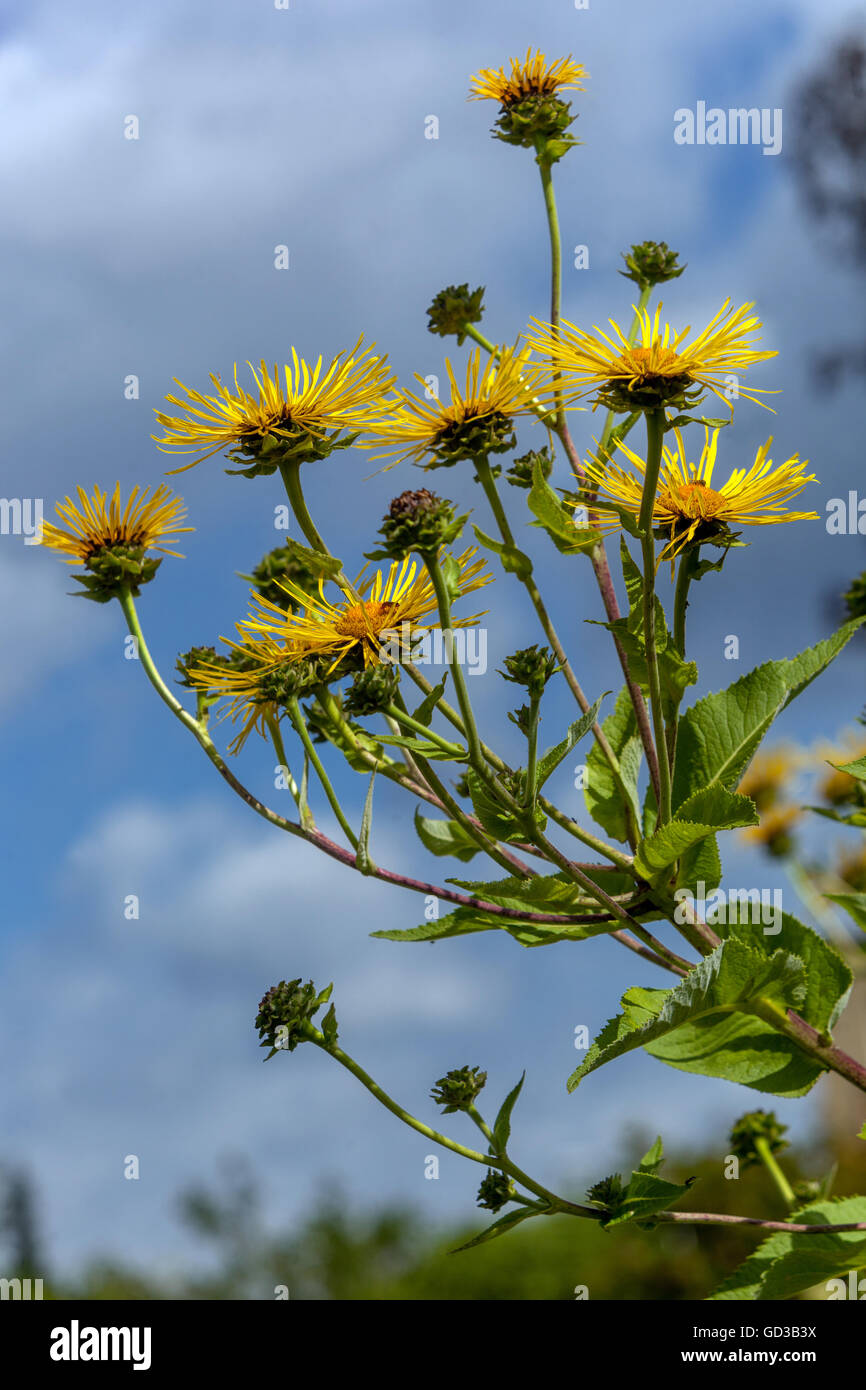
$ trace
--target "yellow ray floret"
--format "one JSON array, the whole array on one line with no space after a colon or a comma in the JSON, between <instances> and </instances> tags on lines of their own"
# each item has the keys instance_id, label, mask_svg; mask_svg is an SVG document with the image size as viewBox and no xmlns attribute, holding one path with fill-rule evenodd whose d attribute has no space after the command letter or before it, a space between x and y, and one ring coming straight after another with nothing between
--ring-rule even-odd
<instances>
[{"instance_id":1,"label":"yellow ray floret","mask_svg":"<svg viewBox=\"0 0 866 1390\"><path fill-rule=\"evenodd\" d=\"M445 403L436 394L429 400L407 390L399 392L384 418L367 422L367 437L359 444L376 451L378 457L396 456L390 467L407 458L419 464L426 455L444 451L457 456L461 441L473 427L499 423L506 427L517 416L538 412L541 407L537 393L547 374L541 365L531 363L531 349L503 348L496 358L487 357L482 366L481 351L478 347L470 356L466 369L465 385L461 390L449 359L446 363L451 398ZM416 380L425 385L425 378L416 373Z\"/></svg>"},{"instance_id":2,"label":"yellow ray floret","mask_svg":"<svg viewBox=\"0 0 866 1390\"><path fill-rule=\"evenodd\" d=\"M156 411L156 416L165 433L162 438L153 437L164 453L197 453L192 463L171 471L182 472L214 454L263 439L267 435L288 438L301 429L320 437L327 431L352 426L359 415L381 407L395 378L388 375L387 358L372 355L374 345L361 351L363 336L351 351L337 354L326 369L320 356L312 367L292 349L292 364L270 370L263 359L258 372L249 362L256 389L247 392L238 382L238 367L234 367L234 390L224 387L218 375L210 374L216 394L203 394L174 379L186 398L170 395L165 400L185 413L179 417Z\"/></svg>"},{"instance_id":3,"label":"yellow ray floret","mask_svg":"<svg viewBox=\"0 0 866 1390\"><path fill-rule=\"evenodd\" d=\"M701 388L709 390L732 409L732 399L725 393L726 377L735 376L748 367L778 355L776 351L754 349L756 331L763 325L750 311L755 306L750 302L734 310L728 298L704 330L689 343L690 326L677 333L661 320L661 302L652 317L647 309L639 310L638 336L633 347L615 320L609 320L613 333L612 337L595 326L590 334L565 321L556 330L551 324L532 319L532 331L524 335L533 348L550 359L550 371L561 374L561 387L575 399L616 386L632 391L681 382L686 389ZM747 390L737 383L738 394L763 405L756 396L769 393L757 388Z\"/></svg>"},{"instance_id":4,"label":"yellow ray floret","mask_svg":"<svg viewBox=\"0 0 866 1390\"><path fill-rule=\"evenodd\" d=\"M47 522L42 529L41 543L62 553L69 564L84 564L97 552L118 544L157 550L178 557L179 553L163 543L195 528L179 524L187 517L183 500L175 497L167 485L161 483L149 497L150 488L133 487L125 506L121 506L119 481L111 497L96 487L91 496L79 485L77 505L69 496L55 508L59 518L66 523L69 530Z\"/></svg>"},{"instance_id":5,"label":"yellow ray floret","mask_svg":"<svg viewBox=\"0 0 866 1390\"><path fill-rule=\"evenodd\" d=\"M530 46L524 60L510 59L510 73L503 67L498 69L484 68L471 78L470 100L491 99L507 105L532 96L549 96L566 89L585 90L583 83L589 75L583 66L574 62L571 57L557 59L548 65L545 55L538 50L533 57Z\"/></svg>"},{"instance_id":6,"label":"yellow ray floret","mask_svg":"<svg viewBox=\"0 0 866 1390\"><path fill-rule=\"evenodd\" d=\"M364 668L390 661L396 641L406 659L411 655L402 644L405 623L413 639L440 625L430 617L437 611L436 595L429 574L408 558L391 565L386 578L380 570L365 581L363 570L353 589L344 588L342 601L332 604L324 595L324 584L320 584L318 598L312 597L285 580L281 585L298 608L296 612L285 611L273 602L256 595L256 611L237 628L245 636L274 638L281 646L285 656L297 661L319 658L329 662L328 674L349 654L362 657ZM484 560L473 561L477 549L471 547L457 559L459 597L492 582L492 575L484 572ZM482 614L454 621L455 628L477 623Z\"/></svg>"},{"instance_id":7,"label":"yellow ray floret","mask_svg":"<svg viewBox=\"0 0 866 1390\"><path fill-rule=\"evenodd\" d=\"M712 486L720 430L705 428L705 444L698 464L688 463L681 430L674 430L677 449L664 448L651 525L670 531L670 540L659 558L672 560L706 528L711 526L764 525L818 518L818 514L786 510L787 503L816 477L805 473L807 462L795 454L776 467L768 456L772 438L759 448L751 468L734 470L719 490ZM621 508L639 519L646 467L645 461L622 441L617 446L634 467L634 473L611 462L604 465L596 459L586 459L587 486L598 490L591 507L600 529L617 528L622 524L614 508ZM614 503L605 517L605 501Z\"/></svg>"}]
</instances>

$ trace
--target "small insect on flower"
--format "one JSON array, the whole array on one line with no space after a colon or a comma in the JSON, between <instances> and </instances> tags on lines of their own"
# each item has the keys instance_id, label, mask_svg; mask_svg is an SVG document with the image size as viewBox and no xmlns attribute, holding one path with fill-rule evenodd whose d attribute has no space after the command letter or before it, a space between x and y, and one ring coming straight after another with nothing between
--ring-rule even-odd
<instances>
[{"instance_id":1,"label":"small insect on flower","mask_svg":"<svg viewBox=\"0 0 866 1390\"><path fill-rule=\"evenodd\" d=\"M388 468L406 458L427 469L451 465L486 454L506 451L514 444L514 422L517 417L540 410L536 394L545 375L542 366L530 363L530 349L505 348L482 364L480 348L474 351L467 364L464 389L458 385L450 361L446 361L451 400L444 402L436 395L426 400L408 390L400 392L385 419L366 422L367 438L361 441L361 447L374 449L378 457L396 456ZM416 374L416 379L424 385L424 378Z\"/></svg>"},{"instance_id":2,"label":"small insect on flower","mask_svg":"<svg viewBox=\"0 0 866 1390\"><path fill-rule=\"evenodd\" d=\"M292 347L292 364L270 370L263 359L258 373L248 362L256 387L252 393L239 385L237 364L234 369L234 390L227 389L216 374L210 374L216 394L203 394L174 379L186 397L167 395L167 402L185 412L179 416L156 411L157 418L165 432L163 437L152 436L163 453L196 453L194 460L171 472L183 472L219 452L240 451L241 461L258 463L263 453L275 455L266 468L272 473L282 455L292 451L306 457L326 457L336 443L327 434L354 427L358 414L381 408L395 379L388 374L387 358L372 355L373 347L362 350L363 336L351 351L338 353L325 370L321 356L311 368Z\"/></svg>"},{"instance_id":3,"label":"small insect on flower","mask_svg":"<svg viewBox=\"0 0 866 1390\"><path fill-rule=\"evenodd\" d=\"M557 59L549 64L544 54L539 50L533 55L530 45L524 60L510 59L510 73L503 66L498 69L484 68L471 78L470 100L491 99L503 104L515 103L532 96L548 96L567 89L584 91L583 82L589 75L583 66L573 61L571 57Z\"/></svg>"},{"instance_id":4,"label":"small insect on flower","mask_svg":"<svg viewBox=\"0 0 866 1390\"><path fill-rule=\"evenodd\" d=\"M640 310L638 341L633 347L617 323L610 319L613 337L596 327L590 334L563 320L558 328L533 318L531 331L524 335L531 346L550 360L550 371L561 375L561 389L574 400L594 394L594 406L600 404L622 412L693 404L709 389L733 411L733 403L726 391L726 379L753 365L778 355L776 351L758 350L752 345L761 323L751 312L751 302L734 311L728 298L704 330L688 344L689 326L676 334L661 318L661 303L652 317L647 309ZM746 389L737 383L737 393L763 406L757 395L769 393L761 388Z\"/></svg>"},{"instance_id":5,"label":"small insect on flower","mask_svg":"<svg viewBox=\"0 0 866 1390\"><path fill-rule=\"evenodd\" d=\"M69 564L83 564L88 573L74 578L84 587L81 596L105 603L125 591L137 597L141 584L151 581L162 560L146 556L149 550L184 558L166 542L174 543L178 535L193 531L192 527L180 524L186 519L185 504L163 483L149 496L149 488L134 487L123 507L118 482L111 498L97 486L90 495L79 485L77 503L67 496L64 503L55 504L57 515L69 528L47 523L42 527L41 544L58 551Z\"/></svg>"},{"instance_id":6,"label":"small insect on flower","mask_svg":"<svg viewBox=\"0 0 866 1390\"><path fill-rule=\"evenodd\" d=\"M652 515L653 527L668 532L670 539L658 559L674 561L692 543L724 544L731 539L730 526L767 525L817 518L819 514L788 511L785 504L816 477L804 472L807 462L795 454L775 468L768 454L772 438L759 448L751 468L734 470L718 491L712 486L719 430L706 428L704 448L698 465L688 462L681 431L674 430L677 447L674 451L665 445ZM587 486L597 489L590 504L601 530L621 527L620 509L639 518L646 468L645 461L622 441L616 446L633 464L635 472L592 458L585 460Z\"/></svg>"},{"instance_id":7,"label":"small insect on flower","mask_svg":"<svg viewBox=\"0 0 866 1390\"><path fill-rule=\"evenodd\" d=\"M327 678L339 665L342 671L361 669L392 660L395 643L399 647L401 658L410 659L410 651L404 649L403 634L409 632L412 642L440 624L429 617L438 609L434 587L425 570L418 574L418 564L408 558L391 565L386 578L380 570L365 581L363 570L352 590L344 588L342 602L335 604L325 598L322 584L317 599L303 593L288 581L283 585L289 598L299 606L294 614L254 594L256 611L238 627L242 632L271 638L283 646L287 657L295 662L320 659ZM475 561L476 548L470 548L456 559L458 597L491 583L493 577L484 571L484 560ZM483 614L454 621L457 628L475 624Z\"/></svg>"}]
</instances>

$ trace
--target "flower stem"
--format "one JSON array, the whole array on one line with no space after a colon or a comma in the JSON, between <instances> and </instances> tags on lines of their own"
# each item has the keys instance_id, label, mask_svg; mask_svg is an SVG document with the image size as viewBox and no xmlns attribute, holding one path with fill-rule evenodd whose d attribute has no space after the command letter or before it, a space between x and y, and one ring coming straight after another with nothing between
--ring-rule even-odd
<instances>
[{"instance_id":1,"label":"flower stem","mask_svg":"<svg viewBox=\"0 0 866 1390\"><path fill-rule=\"evenodd\" d=\"M646 472L639 519L644 572L643 601L644 637L649 689L659 773L659 827L666 825L671 817L671 781L656 643L655 616L655 549L652 526L653 509L660 471L665 424L664 409L646 411L647 441Z\"/></svg>"},{"instance_id":2,"label":"flower stem","mask_svg":"<svg viewBox=\"0 0 866 1390\"><path fill-rule=\"evenodd\" d=\"M784 1204L792 1210L797 1206L797 1198L784 1172L777 1161L766 1138L760 1136L755 1138L755 1148L774 1183Z\"/></svg>"},{"instance_id":3,"label":"flower stem","mask_svg":"<svg viewBox=\"0 0 866 1390\"><path fill-rule=\"evenodd\" d=\"M478 769L485 766L484 758L464 676L453 640L453 633L449 592L437 554L429 553L424 556L425 563L433 584L438 606L440 622L443 631L452 635L448 645L450 656L449 662L468 747L470 763Z\"/></svg>"},{"instance_id":4,"label":"flower stem","mask_svg":"<svg viewBox=\"0 0 866 1390\"><path fill-rule=\"evenodd\" d=\"M354 849L358 848L358 839L348 821L311 739L297 697L292 697L286 707L293 725L303 745L308 758L317 775L331 807L344 833Z\"/></svg>"}]
</instances>

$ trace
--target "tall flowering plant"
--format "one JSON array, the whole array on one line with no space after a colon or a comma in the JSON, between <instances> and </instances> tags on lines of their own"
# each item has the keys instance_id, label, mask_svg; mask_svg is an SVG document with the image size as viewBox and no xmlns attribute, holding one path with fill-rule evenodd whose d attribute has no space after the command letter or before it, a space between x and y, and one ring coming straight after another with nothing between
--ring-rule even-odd
<instances>
[{"instance_id":1,"label":"tall flowering plant","mask_svg":"<svg viewBox=\"0 0 866 1390\"><path fill-rule=\"evenodd\" d=\"M527 948L604 937L670 979L630 988L567 1082L572 1092L588 1074L639 1047L669 1066L781 1097L803 1096L829 1071L866 1093L866 1067L839 1048L832 1034L853 983L848 961L824 936L786 913L770 933L742 898L713 919L699 907L721 884L720 838L761 824L755 756L774 719L831 663L864 620L861 612L815 648L761 665L729 688L683 706L699 674L687 646L687 614L700 581L714 583L745 528L809 522L817 513L794 509L813 478L797 455L774 464L769 441L747 460L725 441L736 398L763 406L764 388L741 385L740 376L777 355L761 345L754 305L725 302L699 332L670 322L652 296L686 269L664 242L633 245L622 272L637 292L631 320L587 330L560 316L561 250L552 171L576 144L569 91L581 91L588 74L570 58L550 62L533 52L472 78L471 97L498 104L494 138L535 153L548 222L551 258L550 309L511 344L483 334L483 289L449 285L429 306L430 332L474 343L464 368L449 362L444 394L399 386L385 359L361 340L329 361L266 364L204 391L180 383L158 415L160 450L187 459L174 473L224 453L234 474L281 480L301 535L265 556L250 576L251 608L222 647L196 645L178 658L182 701L155 666L135 601L184 530L184 506L164 484L129 497L78 488L42 540L75 565L86 598L120 603L147 678L232 791L259 817L347 867L448 908L406 929L373 934L406 943L500 930ZM731 1135L733 1161L765 1163L788 1210L781 1219L679 1208L691 1184L663 1178L660 1139L626 1179L616 1174L574 1202L519 1168L510 1132L522 1078L488 1119L478 1107L487 1076L475 1065L450 1070L432 1088L444 1115L462 1113L481 1135L476 1148L430 1127L396 1102L341 1045L331 989L294 979L274 984L261 1000L254 1024L269 1057L309 1042L353 1074L398 1120L484 1170L477 1202L497 1218L471 1244L503 1235L522 1222L555 1214L609 1225L747 1224L768 1232L762 1251L718 1291L719 1298L783 1297L866 1262L866 1197L832 1198L825 1184L798 1195L778 1163L782 1129L771 1112L749 1111ZM463 467L478 481L491 519L473 524L441 493L419 486L394 496L360 574L335 557L306 506L303 468L351 448L428 470ZM592 571L623 683L612 705L583 682L540 590L533 556L518 543L503 495L508 488L545 545ZM504 660L500 675L519 691L511 716L526 749L519 767L496 751L496 731L480 728L461 661L461 643L481 620L466 602L506 603L509 584L525 588L540 630ZM414 801L417 834L430 856L486 866L471 879L421 881L375 858L375 793L384 778ZM264 804L241 782L233 758L251 741L272 744L297 810L290 818ZM580 743L586 746L588 829L547 795L553 773ZM369 779L363 814L353 822L328 772L336 757ZM574 718L549 747L540 735L541 714L554 681L574 700ZM448 670L436 685L422 672L419 651L434 637L442 643ZM571 425L588 408L598 425L581 455L573 444ZM655 592L661 563L670 564L675 594L669 615ZM515 458L517 425L535 422L539 446ZM209 722L219 706L235 729L226 754ZM555 447L574 475L565 490L550 485ZM866 780L861 756L842 765L849 792ZM326 802L342 839L325 836L315 818ZM619 582L605 548L618 540ZM860 892L851 915L864 925Z\"/></svg>"}]
</instances>

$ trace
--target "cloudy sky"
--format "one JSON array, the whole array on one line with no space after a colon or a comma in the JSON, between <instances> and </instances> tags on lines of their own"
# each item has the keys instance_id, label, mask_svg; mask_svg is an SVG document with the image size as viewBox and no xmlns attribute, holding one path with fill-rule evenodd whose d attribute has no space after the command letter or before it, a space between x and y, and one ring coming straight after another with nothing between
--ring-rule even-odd
<instances>
[{"instance_id":1,"label":"cloudy sky","mask_svg":"<svg viewBox=\"0 0 866 1390\"><path fill-rule=\"evenodd\" d=\"M752 373L755 384L781 389L775 417L743 400L721 446L719 466L742 466L772 431L775 457L808 456L819 480L807 494L815 511L862 484L862 405L853 386L830 395L816 386L812 352L858 336L863 286L804 217L791 169L795 84L855 19L840 0L648 6L629 0L436 3L190 0L121 7L92 0L71 10L39 1L0 7L3 216L4 494L52 501L77 485L158 483L167 463L151 442L152 414L176 376L196 387L247 359L330 356L364 333L389 354L400 377L443 372L445 342L426 333L425 306L445 283L486 284L486 333L511 341L547 302L544 213L532 156L488 139L495 108L465 100L469 74L537 46L550 55L573 53L591 72L576 131L584 143L557 170L565 252L564 315L584 325L630 316L630 284L615 273L630 242L664 238L689 266L664 297L676 325L705 323L725 299L754 300L777 359ZM625 1126L638 1122L677 1142L718 1142L754 1095L671 1071L641 1053L565 1095L575 1025L600 1026L628 984L656 982L648 967L607 941L527 952L490 934L429 949L369 940L370 930L417 923L419 902L352 875L259 823L230 795L124 654L122 613L68 598L69 574L52 556L5 534L0 539L5 886L2 935L3 1161L28 1165L39 1185L48 1251L62 1269L97 1250L169 1272L188 1256L172 1207L178 1187L211 1178L225 1152L245 1155L260 1175L271 1221L300 1214L329 1176L360 1202L401 1195L435 1218L471 1214L477 1174L443 1155L438 1182L424 1181L425 1143L382 1113L351 1079L310 1048L264 1066L251 1025L260 994L282 976L333 980L344 1043L400 1100L431 1120L430 1083L464 1061L488 1067L496 1101L528 1067L516 1131L521 1163L544 1178L584 1185L607 1171ZM830 603L864 564L862 536L830 536L821 521L766 531L696 592L689 622L703 690L719 688L767 657L790 655L829 632ZM230 631L246 606L242 572L275 544L276 479L228 479L214 459L179 480L196 531L141 599L140 612L154 654L168 676L177 652ZM417 480L408 468L370 478L370 458L352 451L306 473L309 506L349 571L359 568L390 496ZM591 696L618 684L601 630L581 621L601 614L588 569L535 546L556 619ZM784 150L676 145L673 112L697 105L783 109ZM523 595L501 581L491 599L490 672L472 691L505 753L515 748L496 665L534 637ZM844 730L863 703L862 644L853 647L786 717L785 734L807 739ZM406 809L384 789L373 836L378 863L430 869L406 828ZM274 799L272 757L252 743L241 760L248 785ZM776 887L779 876L734 846L728 881ZM457 469L434 483L474 509L485 526L479 490ZM552 788L571 814L584 815L566 765ZM816 1114L813 1101L777 1107L805 1135ZM348 773L339 786L358 814L365 786ZM139 1155L141 1179L124 1181L125 1155ZM589 269L572 269L571 247L588 246ZM740 662L723 659L727 635L740 637ZM579 446L589 441L590 416L574 417ZM123 900L139 895L140 920L124 919ZM274 269L276 246L289 246L290 269ZM123 396L128 375L140 380L138 400ZM138 117L139 139L123 138L128 116ZM428 116L438 117L438 140L424 138ZM552 700L548 730L568 712Z\"/></svg>"}]
</instances>

